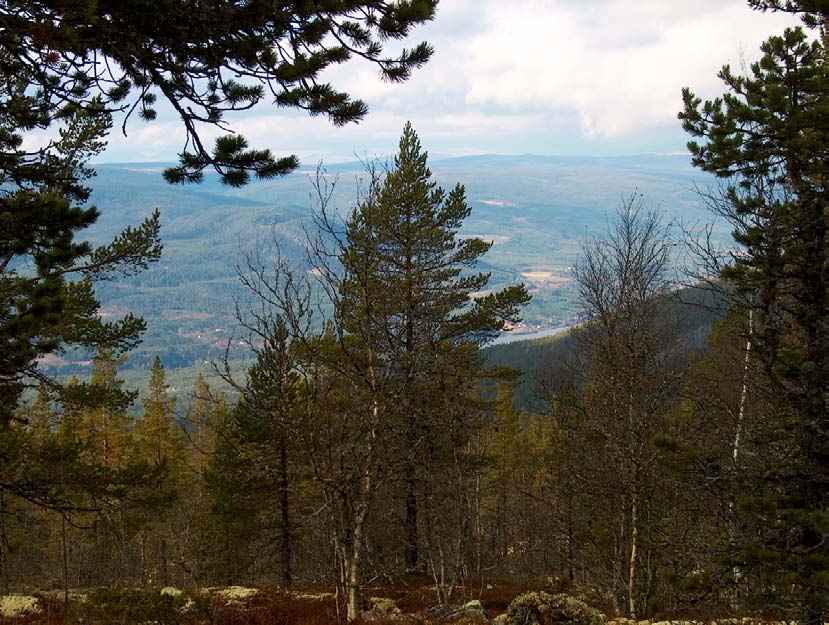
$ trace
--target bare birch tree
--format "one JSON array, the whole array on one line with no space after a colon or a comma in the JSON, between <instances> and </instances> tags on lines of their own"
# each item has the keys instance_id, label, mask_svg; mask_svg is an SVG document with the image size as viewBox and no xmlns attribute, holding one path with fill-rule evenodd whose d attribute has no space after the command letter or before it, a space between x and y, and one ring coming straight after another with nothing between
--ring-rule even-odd
<instances>
[{"instance_id":1,"label":"bare birch tree","mask_svg":"<svg viewBox=\"0 0 829 625\"><path fill-rule=\"evenodd\" d=\"M672 243L657 211L645 209L640 194L633 194L624 199L606 238L594 238L584 245L582 257L574 272L588 324L582 335L584 350L590 362L585 393L586 423L596 443L591 453L598 454L597 470L606 472L595 477L595 487L607 491L599 498L612 508L607 535L613 537L613 576L618 598L625 597L624 609L632 619L641 612L642 582L638 579L643 558L641 536L643 521L656 503L655 490L660 479L652 438L661 429L677 395L679 379L677 336L665 300L672 286L669 276Z\"/></svg>"}]
</instances>

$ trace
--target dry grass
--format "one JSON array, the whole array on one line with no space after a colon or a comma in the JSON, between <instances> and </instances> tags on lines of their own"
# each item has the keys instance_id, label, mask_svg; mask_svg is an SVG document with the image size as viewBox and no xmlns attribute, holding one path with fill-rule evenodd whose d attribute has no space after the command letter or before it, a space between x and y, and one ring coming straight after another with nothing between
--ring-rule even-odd
<instances>
[{"instance_id":1,"label":"dry grass","mask_svg":"<svg viewBox=\"0 0 829 625\"><path fill-rule=\"evenodd\" d=\"M220 601L214 606L211 624L216 625L334 625L337 621L337 612L334 598L308 598L298 597L294 594L275 589L261 592L249 603L244 605L227 605Z\"/></svg>"},{"instance_id":2,"label":"dry grass","mask_svg":"<svg viewBox=\"0 0 829 625\"><path fill-rule=\"evenodd\" d=\"M0 625L109 625L113 623L136 625L150 622L163 625L336 625L340 622L333 588L313 587L287 591L277 588L259 588L257 593L240 600L234 600L235 594L222 593L213 588L210 592L177 594L155 590L137 590L92 589L89 603L72 602L67 609L57 594L39 595L41 612L12 618L0 618ZM384 625L392 622L396 625L429 625L440 620L439 611L429 612L438 602L431 577L414 574L403 577L393 586L363 588L363 597L379 597L392 599L402 614L393 619L385 619L378 614L372 614L365 625ZM511 585L490 583L485 586L470 584L454 589L451 602L461 604L473 598L481 598L488 609L490 618L502 612L516 592Z\"/></svg>"}]
</instances>

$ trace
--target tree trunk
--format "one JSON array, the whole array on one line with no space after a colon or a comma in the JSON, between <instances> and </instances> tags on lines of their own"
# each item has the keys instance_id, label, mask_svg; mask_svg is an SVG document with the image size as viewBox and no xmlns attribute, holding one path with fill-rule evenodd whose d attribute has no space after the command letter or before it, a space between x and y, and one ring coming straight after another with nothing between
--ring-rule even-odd
<instances>
[{"instance_id":1,"label":"tree trunk","mask_svg":"<svg viewBox=\"0 0 829 625\"><path fill-rule=\"evenodd\" d=\"M406 517L405 521L407 541L406 550L406 563L408 571L416 571L418 567L418 510L416 469L414 455L418 445L419 423L420 414L414 408L414 401L410 389L408 394L409 421L407 425L407 432L409 448L409 456L406 462L405 472L406 494ZM406 307L405 348L406 386L410 385L413 381L415 365L414 361L415 341L414 330L415 304L413 300L412 252L407 250L405 262L405 303ZM407 214L407 226L411 222Z\"/></svg>"},{"instance_id":2,"label":"tree trunk","mask_svg":"<svg viewBox=\"0 0 829 625\"><path fill-rule=\"evenodd\" d=\"M168 586L169 584L168 566L167 547L167 543L166 538L162 537L160 543L161 569L161 586Z\"/></svg>"},{"instance_id":3,"label":"tree trunk","mask_svg":"<svg viewBox=\"0 0 829 625\"><path fill-rule=\"evenodd\" d=\"M635 595L637 569L638 547L638 494L634 491L631 502L631 539L628 582L628 598L629 618L636 621L637 615L636 599Z\"/></svg>"},{"instance_id":4,"label":"tree trunk","mask_svg":"<svg viewBox=\"0 0 829 625\"><path fill-rule=\"evenodd\" d=\"M142 580L145 585L148 583L147 561L146 548L147 539L146 532L142 530L141 535L141 572Z\"/></svg>"},{"instance_id":5,"label":"tree trunk","mask_svg":"<svg viewBox=\"0 0 829 625\"><path fill-rule=\"evenodd\" d=\"M748 337L746 342L743 373L740 397L734 438L732 446L732 470L735 483L738 476L738 465L743 426L748 392L749 370L752 345L752 337L754 320L753 313L753 308L749 308L749 320ZM728 510L730 519L729 538L731 548L736 549L738 542L737 532L738 524L737 511L733 494L728 502ZM731 607L736 610L739 606L739 586L742 575L741 567L734 565L733 572L735 585L731 600Z\"/></svg>"},{"instance_id":6,"label":"tree trunk","mask_svg":"<svg viewBox=\"0 0 829 625\"><path fill-rule=\"evenodd\" d=\"M410 458L406 463L405 472L406 494L406 519L405 519L407 543L406 544L406 566L408 571L417 571L419 561L418 542L418 510L417 489L416 470L414 464L414 459Z\"/></svg>"},{"instance_id":7,"label":"tree trunk","mask_svg":"<svg viewBox=\"0 0 829 625\"><path fill-rule=\"evenodd\" d=\"M371 402L370 427L363 474L353 527L351 545L351 552L347 557L346 567L347 577L347 619L350 624L359 618L362 549L365 536L365 525L374 490L373 470L375 459L377 432L379 425L380 412L376 392L377 387L376 374L373 364L373 351L369 349L369 378L373 394Z\"/></svg>"},{"instance_id":8,"label":"tree trunk","mask_svg":"<svg viewBox=\"0 0 829 625\"><path fill-rule=\"evenodd\" d=\"M355 527L355 541L348 568L347 608L347 619L349 623L355 622L359 617L360 591L360 558L361 554L359 545L356 541L363 539L357 537L358 533Z\"/></svg>"},{"instance_id":9,"label":"tree trunk","mask_svg":"<svg viewBox=\"0 0 829 625\"><path fill-rule=\"evenodd\" d=\"M281 522L280 532L281 570L281 580L284 587L290 587L292 583L292 552L289 501L289 488L287 458L287 447L284 433L280 438L280 451L279 479Z\"/></svg>"},{"instance_id":10,"label":"tree trunk","mask_svg":"<svg viewBox=\"0 0 829 625\"><path fill-rule=\"evenodd\" d=\"M69 602L68 562L68 551L66 531L66 516L64 511L61 511L61 534L62 550L63 580L64 602L65 606L68 606Z\"/></svg>"},{"instance_id":11,"label":"tree trunk","mask_svg":"<svg viewBox=\"0 0 829 625\"><path fill-rule=\"evenodd\" d=\"M347 603L346 610L347 621L351 623L359 619L362 550L364 541L365 525L369 503L373 487L370 469L367 469L364 476L356 516L351 534L350 554L346 546L344 557L344 567L346 575L346 599Z\"/></svg>"},{"instance_id":12,"label":"tree trunk","mask_svg":"<svg viewBox=\"0 0 829 625\"><path fill-rule=\"evenodd\" d=\"M567 557L568 579L572 587L574 580L574 534L573 511L573 498L572 494L568 494L567 499Z\"/></svg>"}]
</instances>

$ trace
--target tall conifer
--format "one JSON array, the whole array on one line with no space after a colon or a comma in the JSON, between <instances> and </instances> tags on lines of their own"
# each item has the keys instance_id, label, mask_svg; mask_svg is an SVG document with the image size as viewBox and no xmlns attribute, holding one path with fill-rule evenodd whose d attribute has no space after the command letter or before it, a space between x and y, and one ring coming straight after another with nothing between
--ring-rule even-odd
<instances>
[{"instance_id":1,"label":"tall conifer","mask_svg":"<svg viewBox=\"0 0 829 625\"><path fill-rule=\"evenodd\" d=\"M734 238L740 248L721 274L737 291L753 319L747 338L777 398L777 435L772 449L780 455L775 469L740 492L740 507L764 519L767 531L761 539L742 541L740 559L743 565L766 573L769 588L787 595L798 605L802 625L821 623L826 609L826 566L829 561L829 405L829 265L827 261L829 222L829 69L825 44L829 12L821 1L753 1L762 10L785 10L801 14L805 24L819 29L821 37L811 38L800 28L789 29L761 45L762 56L742 77L725 65L720 75L728 90L722 97L704 103L688 89L684 90L683 126L695 139L688 144L696 166L726 180L726 190L715 209L734 226Z\"/></svg>"},{"instance_id":2,"label":"tall conifer","mask_svg":"<svg viewBox=\"0 0 829 625\"><path fill-rule=\"evenodd\" d=\"M424 470L434 465L436 451L441 447L433 438L450 434L454 418L463 421L462 394L473 394L482 363L476 349L499 332L506 321L517 321L518 310L530 299L522 285L509 286L500 291L483 295L490 275L474 270L478 260L493 245L478 238L459 238L459 230L471 211L460 183L447 193L437 185L427 164L428 157L410 123L405 124L393 166L377 185L363 209L372 216L363 226L366 235L376 242L375 279L378 285L376 307L381 318L380 350L388 354L399 396L395 413L400 422L402 447L407 450L403 466L406 541L405 558L410 570L419 567L419 499Z\"/></svg>"}]
</instances>

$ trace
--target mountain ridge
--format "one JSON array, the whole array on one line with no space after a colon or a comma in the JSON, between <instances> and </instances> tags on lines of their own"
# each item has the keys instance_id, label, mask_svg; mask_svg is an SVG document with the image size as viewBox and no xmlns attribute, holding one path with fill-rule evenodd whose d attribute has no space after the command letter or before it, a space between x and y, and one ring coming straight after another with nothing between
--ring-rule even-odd
<instances>
[{"instance_id":1,"label":"mountain ridge","mask_svg":"<svg viewBox=\"0 0 829 625\"><path fill-rule=\"evenodd\" d=\"M145 368L157 353L168 368L192 366L215 354L218 344L230 338L235 330L234 300L243 296L234 268L242 262L244 250L266 243L273 233L285 255L301 266L305 227L309 224L315 193L312 181L317 169L306 167L280 179L252 182L241 190L222 186L212 173L198 186L169 186L160 175L166 162L96 163L97 176L90 181L92 202L102 213L97 223L82 235L99 244L160 208L164 251L160 261L138 276L97 287L105 315L131 311L145 317L149 327L143 344L129 357L127 368ZM692 168L687 157L646 155L623 157L585 157L485 154L436 159L428 163L439 185L447 187L464 184L472 212L459 234L479 237L495 242L480 267L492 273L492 289L523 280L535 298L523 315L528 325L549 327L573 321L577 296L570 273L585 237L600 236L622 197L639 192L645 205L660 208L668 219L704 219L708 215L692 184L709 184L712 179ZM331 203L344 212L359 200L358 184L365 173L360 161L326 164L321 171L327 183L336 182ZM69 365L67 372L83 373L84 367Z\"/></svg>"}]
</instances>

